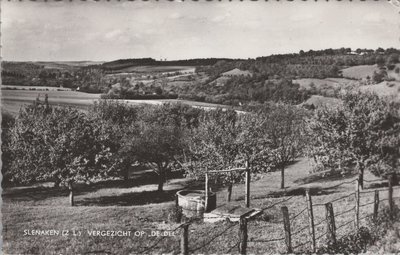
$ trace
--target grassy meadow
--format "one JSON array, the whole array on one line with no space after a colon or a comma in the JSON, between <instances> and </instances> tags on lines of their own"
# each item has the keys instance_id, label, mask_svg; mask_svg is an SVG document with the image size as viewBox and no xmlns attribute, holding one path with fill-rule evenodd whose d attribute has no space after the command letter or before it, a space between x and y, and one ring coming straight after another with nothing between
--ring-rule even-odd
<instances>
[{"instance_id":1,"label":"grassy meadow","mask_svg":"<svg viewBox=\"0 0 400 255\"><path fill-rule=\"evenodd\" d=\"M100 99L100 94L92 94L74 91L62 91L52 90L46 91L24 90L2 90L1 92L2 110L9 112L13 114L17 114L22 106L31 104L39 96L40 100L43 101L46 93L48 95L48 99L50 104L55 105L74 106L82 109L86 109L90 105L96 100Z\"/></svg>"},{"instance_id":2,"label":"grassy meadow","mask_svg":"<svg viewBox=\"0 0 400 255\"><path fill-rule=\"evenodd\" d=\"M131 67L123 68L118 71L123 72L131 73L130 72L146 73L150 73L157 72L155 73L175 72L189 72L193 73L195 68L190 66L133 66Z\"/></svg>"},{"instance_id":3,"label":"grassy meadow","mask_svg":"<svg viewBox=\"0 0 400 255\"><path fill-rule=\"evenodd\" d=\"M164 194L156 193L157 186L154 175L148 174L133 175L128 182L117 180L96 183L89 185L82 184L78 187L75 207L68 206L68 190L61 188L54 188L44 185L32 187L13 187L5 188L2 195L3 201L2 211L3 219L3 250L5 254L140 254L179 253L179 230L169 232L171 236L161 237L149 236L153 230L174 230L178 225L170 220L171 211L174 206L174 194L180 189L202 189L204 184L200 181L182 178L171 179L166 183ZM317 241L320 247L325 241L326 224L324 223L325 213L323 203L351 194L333 203L336 219L337 232L339 237L354 230L354 210L354 182L331 188L345 181L352 181L356 176L334 176L322 178L318 176L309 174L310 167L307 159L301 159L286 169L286 190L279 189L280 172L254 175L251 186L251 207L258 208L270 207L264 214L248 223L249 244L248 253L263 253L267 252L278 253L285 252L284 240L266 243L261 241L283 237L283 227L280 207L285 205L289 208L294 247L309 240L308 221L304 189L310 187L313 197L315 223L324 222L316 226L316 236L323 236ZM238 224L229 222L211 223L193 222L189 228L189 250L193 253L237 253ZM366 216L372 213L373 189L377 188L382 190L380 194L382 200L387 198L386 181L378 181L367 183L361 197L361 203L360 212L361 224L366 225ZM107 237L91 236L86 232L92 230L114 230L131 231L132 236L116 237ZM69 230L69 236L24 236L24 230L49 230ZM244 184L238 184L233 187L232 204L244 204ZM217 206L225 204L226 191L219 187L212 187L217 193ZM294 250L298 252L310 248L308 244ZM367 173L365 179L375 181L375 177ZM394 191L394 197L400 197L400 191L397 187ZM273 206L280 201L286 202ZM382 201L381 206L388 201ZM398 205L400 200L396 199Z\"/></svg>"}]
</instances>

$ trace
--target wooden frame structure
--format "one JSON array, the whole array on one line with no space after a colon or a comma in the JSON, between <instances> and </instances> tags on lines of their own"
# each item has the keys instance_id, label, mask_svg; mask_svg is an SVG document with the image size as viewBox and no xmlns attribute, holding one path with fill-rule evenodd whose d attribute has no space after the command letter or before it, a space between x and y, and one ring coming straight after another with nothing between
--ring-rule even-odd
<instances>
[{"instance_id":1,"label":"wooden frame structure","mask_svg":"<svg viewBox=\"0 0 400 255\"><path fill-rule=\"evenodd\" d=\"M208 183L209 179L209 174L217 174L227 172L240 171L246 171L245 182L245 188L246 186L245 193L245 205L248 209L250 205L250 170L249 166L248 161L246 161L245 168L236 168L224 170L214 170L208 171L207 167L206 169L205 178L205 211L207 211L208 200L209 192L209 187Z\"/></svg>"}]
</instances>

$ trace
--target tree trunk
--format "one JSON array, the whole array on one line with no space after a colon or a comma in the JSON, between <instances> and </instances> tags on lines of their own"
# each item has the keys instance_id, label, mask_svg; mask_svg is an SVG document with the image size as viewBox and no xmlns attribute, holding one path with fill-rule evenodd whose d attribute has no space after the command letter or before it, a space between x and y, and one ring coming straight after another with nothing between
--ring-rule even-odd
<instances>
[{"instance_id":1,"label":"tree trunk","mask_svg":"<svg viewBox=\"0 0 400 255\"><path fill-rule=\"evenodd\" d=\"M363 190L364 173L364 167L360 165L359 164L358 171L358 176L359 174L358 178L359 182L360 190Z\"/></svg>"},{"instance_id":2,"label":"tree trunk","mask_svg":"<svg viewBox=\"0 0 400 255\"><path fill-rule=\"evenodd\" d=\"M54 182L54 187L56 188L60 187L61 181L62 180L56 179Z\"/></svg>"},{"instance_id":3,"label":"tree trunk","mask_svg":"<svg viewBox=\"0 0 400 255\"><path fill-rule=\"evenodd\" d=\"M123 171L123 175L124 181L128 181L129 179L129 168L125 168Z\"/></svg>"},{"instance_id":4,"label":"tree trunk","mask_svg":"<svg viewBox=\"0 0 400 255\"><path fill-rule=\"evenodd\" d=\"M399 179L397 173L393 173L393 181L392 179L393 183L391 183L395 186L399 185Z\"/></svg>"},{"instance_id":5,"label":"tree trunk","mask_svg":"<svg viewBox=\"0 0 400 255\"><path fill-rule=\"evenodd\" d=\"M283 167L281 167L281 189L284 189L285 187L284 182L285 184L284 179L284 172L285 168Z\"/></svg>"},{"instance_id":6,"label":"tree trunk","mask_svg":"<svg viewBox=\"0 0 400 255\"><path fill-rule=\"evenodd\" d=\"M163 187L165 180L165 169L161 168L159 168L159 177L158 190L159 192L163 192Z\"/></svg>"},{"instance_id":7,"label":"tree trunk","mask_svg":"<svg viewBox=\"0 0 400 255\"><path fill-rule=\"evenodd\" d=\"M74 195L73 184L71 180L70 182L68 182L69 195L70 205L70 206L74 206Z\"/></svg>"},{"instance_id":8,"label":"tree trunk","mask_svg":"<svg viewBox=\"0 0 400 255\"><path fill-rule=\"evenodd\" d=\"M233 184L231 182L228 186L227 191L227 201L230 202L231 201L232 189Z\"/></svg>"}]
</instances>

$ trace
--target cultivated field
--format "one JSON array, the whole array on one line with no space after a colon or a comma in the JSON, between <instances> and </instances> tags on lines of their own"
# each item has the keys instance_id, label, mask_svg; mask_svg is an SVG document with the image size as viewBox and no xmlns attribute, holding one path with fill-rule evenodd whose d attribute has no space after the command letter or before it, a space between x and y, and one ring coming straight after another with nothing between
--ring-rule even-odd
<instances>
[{"instance_id":1,"label":"cultivated field","mask_svg":"<svg viewBox=\"0 0 400 255\"><path fill-rule=\"evenodd\" d=\"M318 108L324 106L332 107L336 106L341 103L340 99L335 98L331 97L326 97L318 95L312 95L309 99L302 103L301 105L311 106L312 105L316 108Z\"/></svg>"},{"instance_id":2,"label":"cultivated field","mask_svg":"<svg viewBox=\"0 0 400 255\"><path fill-rule=\"evenodd\" d=\"M300 88L307 89L307 90L311 89L311 84L314 84L316 89L327 88L339 88L345 86L345 85L354 84L355 82L354 80L343 78L327 78L323 79L311 78L305 78L301 79L296 79L291 82L296 83L300 85Z\"/></svg>"},{"instance_id":3,"label":"cultivated field","mask_svg":"<svg viewBox=\"0 0 400 255\"><path fill-rule=\"evenodd\" d=\"M95 94L73 91L58 91L54 90L44 91L22 90L2 90L1 101L2 99L2 110L13 114L17 114L20 108L24 105L32 104L39 95L40 100L43 101L45 94L48 94L49 103L54 105L69 106L77 107L81 109L86 109L96 101L100 99L100 94ZM205 109L212 109L220 107L229 108L229 106L208 103L174 99L156 99L152 100L120 100L132 105L145 104L152 104L175 103L182 103Z\"/></svg>"},{"instance_id":4,"label":"cultivated field","mask_svg":"<svg viewBox=\"0 0 400 255\"><path fill-rule=\"evenodd\" d=\"M4 90L25 90L44 91L71 91L71 89L70 88L58 87L40 86L26 86L8 85L1 85L1 89Z\"/></svg>"},{"instance_id":5,"label":"cultivated field","mask_svg":"<svg viewBox=\"0 0 400 255\"><path fill-rule=\"evenodd\" d=\"M174 195L176 191L186 188L203 189L203 182L187 179L176 179L168 181L163 196L156 192L157 186L151 178L138 175L129 182L112 181L89 185L81 185L78 189L75 207L68 207L67 190L42 187L6 188L3 193L3 230L4 252L14 254L56 253L69 254L98 253L102 254L155 253L177 253L179 249L179 231L174 232L175 236L158 237L146 235L156 230L174 230L178 225L169 220L170 211L174 204ZM338 199L333 203L339 237L354 230L353 224L341 225L354 220L354 189L353 176L324 178L309 175L310 167L306 159L301 159L286 170L286 191L279 190L280 172L275 172L254 176L251 188L251 207L266 208L264 215L248 223L249 241L248 253L285 252L283 237L283 229L280 207L286 205L292 219L293 247L309 240L306 205L304 194L305 188L310 188L313 196L315 223L323 222L325 217L324 206L317 205ZM196 222L190 225L189 238L189 250L194 253L237 253L238 225L226 222L216 223L217 224ZM373 193L367 193L374 188L381 189L381 199L387 198L386 183L367 173L366 180L377 180L367 183L360 204L368 204L360 208L361 225L366 225L366 216L372 212ZM92 230L106 230L145 231L143 235L124 237L109 237L89 236L87 232ZM70 230L70 236L24 236L24 230L36 230L38 229ZM232 204L244 204L244 185L234 185ZM320 247L325 241L326 223L316 225L316 236L322 236L317 243ZM213 188L217 191L217 205L225 204L225 190ZM71 230L81 231L81 236L73 236ZM398 197L400 193L399 189L395 188L393 197ZM295 249L299 251L309 248L308 244ZM270 239L281 239L273 242L262 242ZM388 201L382 201L381 207ZM273 206L280 201L285 202ZM396 203L400 203L397 198Z\"/></svg>"},{"instance_id":6,"label":"cultivated field","mask_svg":"<svg viewBox=\"0 0 400 255\"><path fill-rule=\"evenodd\" d=\"M379 70L378 66L376 65L358 65L360 66L355 66L347 68L342 70L343 77L353 79L366 79L368 75L371 79L374 72L374 71L378 72Z\"/></svg>"},{"instance_id":7,"label":"cultivated field","mask_svg":"<svg viewBox=\"0 0 400 255\"><path fill-rule=\"evenodd\" d=\"M134 67L129 67L120 69L119 71L122 72L130 73L131 72L150 73L154 72L159 73L179 72L183 72L194 73L195 68L190 66L132 66Z\"/></svg>"},{"instance_id":8,"label":"cultivated field","mask_svg":"<svg viewBox=\"0 0 400 255\"><path fill-rule=\"evenodd\" d=\"M46 93L48 95L48 99L50 104L57 105L72 106L77 107L82 109L86 109L90 105L96 100L100 99L100 94L92 94L80 92L72 91L58 91L54 90L48 91L19 90L2 90L1 100L2 106L2 110L14 114L18 113L22 105L32 104L39 95L40 100L43 101Z\"/></svg>"},{"instance_id":9,"label":"cultivated field","mask_svg":"<svg viewBox=\"0 0 400 255\"><path fill-rule=\"evenodd\" d=\"M384 81L378 84L361 86L359 90L373 92L381 96L391 97L395 100L400 101L400 82L398 81Z\"/></svg>"}]
</instances>

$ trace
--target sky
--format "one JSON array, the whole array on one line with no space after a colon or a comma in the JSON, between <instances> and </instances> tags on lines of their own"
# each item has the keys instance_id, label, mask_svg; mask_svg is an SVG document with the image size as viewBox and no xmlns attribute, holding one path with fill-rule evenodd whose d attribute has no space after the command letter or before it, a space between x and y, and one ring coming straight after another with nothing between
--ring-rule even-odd
<instances>
[{"instance_id":1,"label":"sky","mask_svg":"<svg viewBox=\"0 0 400 255\"><path fill-rule=\"evenodd\" d=\"M168 60L217 57L236 58L251 58L276 54L341 47L362 48L400 48L400 11L386 1L317 1L294 2L284 1L243 1L223 2L192 1L139 1L128 2L60 1L39 2L25 1L1 1L1 29L2 59L10 61L80 61L84 60L105 61L120 59L149 57Z\"/></svg>"}]
</instances>

